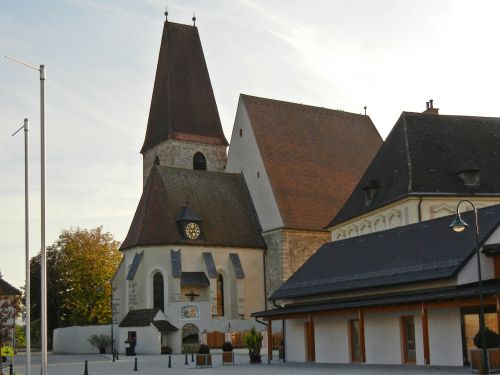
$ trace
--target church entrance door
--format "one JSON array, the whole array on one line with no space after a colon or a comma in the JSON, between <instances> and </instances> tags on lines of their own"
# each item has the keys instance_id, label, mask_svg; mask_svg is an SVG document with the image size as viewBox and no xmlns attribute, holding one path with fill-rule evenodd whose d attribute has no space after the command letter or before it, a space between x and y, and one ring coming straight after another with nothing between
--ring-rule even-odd
<instances>
[{"instance_id":1,"label":"church entrance door","mask_svg":"<svg viewBox=\"0 0 500 375\"><path fill-rule=\"evenodd\" d=\"M197 352L199 348L199 330L197 326L190 323L183 326L182 331L182 352Z\"/></svg>"}]
</instances>

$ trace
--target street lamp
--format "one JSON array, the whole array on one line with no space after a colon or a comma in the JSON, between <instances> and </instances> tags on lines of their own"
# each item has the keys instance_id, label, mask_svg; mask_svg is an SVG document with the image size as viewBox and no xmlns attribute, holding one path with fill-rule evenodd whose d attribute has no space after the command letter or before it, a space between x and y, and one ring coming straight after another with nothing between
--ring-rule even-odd
<instances>
[{"instance_id":1,"label":"street lamp","mask_svg":"<svg viewBox=\"0 0 500 375\"><path fill-rule=\"evenodd\" d=\"M6 58L27 67L38 71L40 78L40 144L41 178L41 264L41 375L47 375L47 281L46 258L45 233L45 88L46 70L44 65L40 65L36 67L14 58L5 55Z\"/></svg>"},{"instance_id":2,"label":"street lamp","mask_svg":"<svg viewBox=\"0 0 500 375\"><path fill-rule=\"evenodd\" d=\"M457 205L456 209L457 215L449 227L456 232L462 232L469 226L460 216L459 208L462 203L468 203L474 208L475 221L476 253L478 272L478 282L480 302L479 327L480 331L482 351L482 366L486 374L489 374L489 367L487 355L485 327L484 310L484 303L481 268L480 257L480 252L479 229L477 209L475 205L470 200L461 200Z\"/></svg>"}]
</instances>

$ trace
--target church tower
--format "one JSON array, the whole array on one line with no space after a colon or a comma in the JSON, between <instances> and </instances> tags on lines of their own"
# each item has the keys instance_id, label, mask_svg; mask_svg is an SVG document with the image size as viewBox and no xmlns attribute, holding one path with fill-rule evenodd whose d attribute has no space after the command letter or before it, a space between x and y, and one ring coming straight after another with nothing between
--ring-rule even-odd
<instances>
[{"instance_id":1,"label":"church tower","mask_svg":"<svg viewBox=\"0 0 500 375\"><path fill-rule=\"evenodd\" d=\"M212 171L224 171L226 163L226 150L228 143L223 132L197 27L174 23L165 20L164 26L145 140L141 152L143 156L143 180L145 184L151 168L154 164L165 166Z\"/></svg>"}]
</instances>

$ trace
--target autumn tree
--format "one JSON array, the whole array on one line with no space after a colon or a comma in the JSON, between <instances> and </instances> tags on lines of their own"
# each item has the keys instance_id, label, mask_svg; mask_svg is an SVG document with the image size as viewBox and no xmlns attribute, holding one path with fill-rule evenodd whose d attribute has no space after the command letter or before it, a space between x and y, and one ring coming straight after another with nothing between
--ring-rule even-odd
<instances>
[{"instance_id":1,"label":"autumn tree","mask_svg":"<svg viewBox=\"0 0 500 375\"><path fill-rule=\"evenodd\" d=\"M85 325L110 323L111 317L111 279L121 259L121 255L118 250L119 244L109 232L103 232L102 227L88 230L79 228L62 231L59 237L52 245L47 247L47 311L48 329L51 333L55 328L72 325ZM32 313L34 319L40 319L40 253L31 259L32 295Z\"/></svg>"}]
</instances>

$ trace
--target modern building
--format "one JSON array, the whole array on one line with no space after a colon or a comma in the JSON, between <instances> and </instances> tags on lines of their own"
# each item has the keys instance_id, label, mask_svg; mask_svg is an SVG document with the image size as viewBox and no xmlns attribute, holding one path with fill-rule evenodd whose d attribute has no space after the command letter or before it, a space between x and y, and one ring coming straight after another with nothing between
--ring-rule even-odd
<instances>
[{"instance_id":1,"label":"modern building","mask_svg":"<svg viewBox=\"0 0 500 375\"><path fill-rule=\"evenodd\" d=\"M473 336L478 332L479 292L476 253L480 251L488 328L498 332L500 292L498 251L500 242L500 180L498 176L500 133L500 119L462 116L442 116L430 104L427 113L403 113L344 206L329 225L333 241L324 245L271 296L272 303L283 308L257 312L253 316L270 321L285 320L285 343L287 361L358 362L385 364L407 363L458 366L469 362ZM456 212L458 201L469 200L479 207L479 247L476 242L473 210L462 215L471 227L459 234L448 228L455 215L443 216Z\"/></svg>"}]
</instances>

